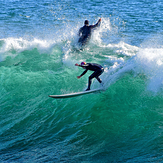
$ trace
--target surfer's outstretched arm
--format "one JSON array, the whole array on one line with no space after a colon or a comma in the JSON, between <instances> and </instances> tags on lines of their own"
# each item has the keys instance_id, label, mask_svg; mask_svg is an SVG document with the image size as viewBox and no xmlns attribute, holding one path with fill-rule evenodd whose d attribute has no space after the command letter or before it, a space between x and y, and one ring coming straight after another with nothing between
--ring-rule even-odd
<instances>
[{"instance_id":1,"label":"surfer's outstretched arm","mask_svg":"<svg viewBox=\"0 0 163 163\"><path fill-rule=\"evenodd\" d=\"M80 66L77 62L75 65L76 66Z\"/></svg>"},{"instance_id":2,"label":"surfer's outstretched arm","mask_svg":"<svg viewBox=\"0 0 163 163\"><path fill-rule=\"evenodd\" d=\"M87 69L79 76L77 76L78 79L82 77L88 70ZM75 65L76 66L83 67L85 69L81 64L80 66L77 62Z\"/></svg>"},{"instance_id":3,"label":"surfer's outstretched arm","mask_svg":"<svg viewBox=\"0 0 163 163\"><path fill-rule=\"evenodd\" d=\"M85 70L80 76L81 77L89 70Z\"/></svg>"},{"instance_id":4,"label":"surfer's outstretched arm","mask_svg":"<svg viewBox=\"0 0 163 163\"><path fill-rule=\"evenodd\" d=\"M95 28L99 26L102 20L101 17L95 25L91 25L91 28Z\"/></svg>"}]
</instances>

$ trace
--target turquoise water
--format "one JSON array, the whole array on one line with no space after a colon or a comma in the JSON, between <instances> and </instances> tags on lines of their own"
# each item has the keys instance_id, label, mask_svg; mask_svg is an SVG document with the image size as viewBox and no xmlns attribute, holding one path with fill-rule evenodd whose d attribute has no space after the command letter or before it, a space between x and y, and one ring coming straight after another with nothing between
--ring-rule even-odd
<instances>
[{"instance_id":1,"label":"turquoise water","mask_svg":"<svg viewBox=\"0 0 163 163\"><path fill-rule=\"evenodd\" d=\"M114 1L109 1L89 0L81 2L76 0L72 1L61 0L60 2L49 0L40 2L36 0L30 1L10 0L8 1L0 1L0 84L0 162L74 162L93 163L124 162L128 163L133 162L163 162L163 156L163 41L163 2L160 0L156 1L150 0L135 0L131 2L126 0ZM55 94L59 94L82 91L87 88L88 77L91 73L90 71L80 79L76 78L84 71L80 68L74 65L82 61L100 63L106 71L101 75L106 91L87 95L64 99L53 99L48 97L48 95ZM101 16L102 20L101 27L94 32L89 44L81 51L77 43L78 38L77 33L86 18L91 24L95 24ZM100 87L99 83L94 79L91 89L95 89Z\"/></svg>"}]
</instances>

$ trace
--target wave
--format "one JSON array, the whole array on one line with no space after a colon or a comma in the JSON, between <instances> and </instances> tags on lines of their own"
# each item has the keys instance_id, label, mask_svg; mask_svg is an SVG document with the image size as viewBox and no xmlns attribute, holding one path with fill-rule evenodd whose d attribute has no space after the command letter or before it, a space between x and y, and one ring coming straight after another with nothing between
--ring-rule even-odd
<instances>
[{"instance_id":1,"label":"wave","mask_svg":"<svg viewBox=\"0 0 163 163\"><path fill-rule=\"evenodd\" d=\"M27 62L32 56L33 59L38 57L33 55L37 53L32 54L35 50L38 51L39 56L43 58L44 55L49 56L49 58L47 57L44 62L49 62L48 59L53 58L53 59L57 58L57 62L60 62L60 64L63 64L69 68L73 69L76 62L86 61L87 62L98 62L103 65L105 69L105 73L102 77L106 84L107 89L112 83L114 83L124 74L128 72L133 72L135 76L139 74L143 74L146 76L147 84L147 89L156 93L162 90L162 85L163 77L162 79L163 61L163 49L161 44L159 47L148 47L144 45L150 45L149 40L140 47L133 46L121 41L117 43L112 43L106 44L101 41L102 34L100 35L98 30L98 34L92 38L92 40L89 45L82 50L78 50L74 39L58 41L54 40L43 40L35 38L33 40L29 40L21 38L8 38L0 40L0 54L1 62L4 61L6 57L11 57L10 61L13 60L13 65L18 65ZM23 62L23 57L26 52L27 56ZM29 56L28 53L32 53ZM68 39L64 37L64 35L63 38Z\"/></svg>"}]
</instances>

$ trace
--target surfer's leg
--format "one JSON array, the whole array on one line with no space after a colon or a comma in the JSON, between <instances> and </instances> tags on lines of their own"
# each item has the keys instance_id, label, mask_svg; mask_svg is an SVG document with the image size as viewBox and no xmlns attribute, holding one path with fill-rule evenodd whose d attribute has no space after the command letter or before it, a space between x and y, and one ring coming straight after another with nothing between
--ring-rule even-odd
<instances>
[{"instance_id":1,"label":"surfer's leg","mask_svg":"<svg viewBox=\"0 0 163 163\"><path fill-rule=\"evenodd\" d=\"M104 69L100 69L102 70L96 71L95 78L99 81L97 82L102 83L102 81L99 76L104 72Z\"/></svg>"},{"instance_id":2,"label":"surfer's leg","mask_svg":"<svg viewBox=\"0 0 163 163\"><path fill-rule=\"evenodd\" d=\"M91 85L92 81L92 79L96 76L94 75L95 73L95 72L89 76L88 85L88 89L87 87L86 91L90 90Z\"/></svg>"},{"instance_id":3,"label":"surfer's leg","mask_svg":"<svg viewBox=\"0 0 163 163\"><path fill-rule=\"evenodd\" d=\"M103 67L101 70L96 71L89 76L88 87L86 90L86 91L89 90L90 90L91 82L92 84L92 79L95 78L97 79L99 83L102 83L102 81L99 77L104 71Z\"/></svg>"},{"instance_id":4,"label":"surfer's leg","mask_svg":"<svg viewBox=\"0 0 163 163\"><path fill-rule=\"evenodd\" d=\"M103 67L101 70L96 73L96 77L95 77L98 81L98 82L102 84L102 81L100 77L99 77L104 71Z\"/></svg>"},{"instance_id":5,"label":"surfer's leg","mask_svg":"<svg viewBox=\"0 0 163 163\"><path fill-rule=\"evenodd\" d=\"M86 91L90 90L90 85L91 87L92 79L90 75L88 82L88 89L87 87Z\"/></svg>"},{"instance_id":6,"label":"surfer's leg","mask_svg":"<svg viewBox=\"0 0 163 163\"><path fill-rule=\"evenodd\" d=\"M102 84L102 80L98 77L100 76L96 77L96 78L100 84L101 82Z\"/></svg>"}]
</instances>

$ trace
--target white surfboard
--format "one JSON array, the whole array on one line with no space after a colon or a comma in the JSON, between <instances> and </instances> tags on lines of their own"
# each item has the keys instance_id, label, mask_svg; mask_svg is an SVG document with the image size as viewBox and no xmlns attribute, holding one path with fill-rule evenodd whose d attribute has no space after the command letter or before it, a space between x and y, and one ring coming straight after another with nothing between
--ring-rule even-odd
<instances>
[{"instance_id":1,"label":"white surfboard","mask_svg":"<svg viewBox=\"0 0 163 163\"><path fill-rule=\"evenodd\" d=\"M96 92L104 91L104 89L99 88L101 89L96 89L87 91L79 92L72 93L60 95L49 95L49 97L56 98L68 98L76 96L83 95L91 93Z\"/></svg>"}]
</instances>

